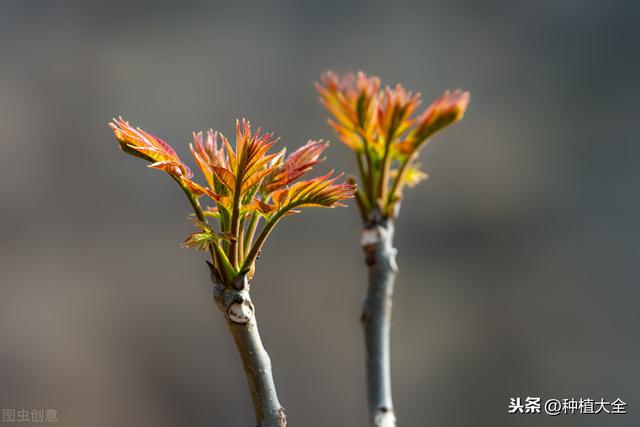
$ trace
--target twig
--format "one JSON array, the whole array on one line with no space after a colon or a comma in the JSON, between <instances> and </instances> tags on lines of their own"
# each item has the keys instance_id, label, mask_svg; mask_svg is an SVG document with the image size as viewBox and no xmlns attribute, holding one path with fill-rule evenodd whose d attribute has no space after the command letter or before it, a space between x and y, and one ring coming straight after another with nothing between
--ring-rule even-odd
<instances>
[{"instance_id":1,"label":"twig","mask_svg":"<svg viewBox=\"0 0 640 427\"><path fill-rule=\"evenodd\" d=\"M212 273L212 279L214 283L214 299L224 316L241 358L251 395L257 427L285 427L287 423L285 411L278 399L274 382L270 358L263 345L259 334L254 305L251 300L249 292L250 287L245 274L238 276L233 286L226 286L218 282Z\"/></svg>"},{"instance_id":2,"label":"twig","mask_svg":"<svg viewBox=\"0 0 640 427\"><path fill-rule=\"evenodd\" d=\"M368 387L368 398L370 421L372 427L395 427L396 421L392 400L390 366L390 335L392 304L392 297L395 277L398 270L395 257L397 252L392 244L394 231L393 224L389 219L364 229L361 242L365 255L369 271L369 284L361 318L364 330L366 349L366 367Z\"/></svg>"}]
</instances>

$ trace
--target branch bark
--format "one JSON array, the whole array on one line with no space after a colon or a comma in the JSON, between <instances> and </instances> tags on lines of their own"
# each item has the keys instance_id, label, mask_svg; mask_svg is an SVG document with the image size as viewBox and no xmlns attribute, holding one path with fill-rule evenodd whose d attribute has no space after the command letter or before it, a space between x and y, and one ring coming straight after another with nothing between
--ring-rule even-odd
<instances>
[{"instance_id":1,"label":"branch bark","mask_svg":"<svg viewBox=\"0 0 640 427\"><path fill-rule=\"evenodd\" d=\"M285 411L278 399L273 378L270 358L261 341L255 316L255 309L250 297L249 291L250 287L245 275L240 275L231 287L217 282L213 276L214 286L214 300L223 313L240 355L248 383L254 409L257 427L285 427L287 423Z\"/></svg>"},{"instance_id":2,"label":"branch bark","mask_svg":"<svg viewBox=\"0 0 640 427\"><path fill-rule=\"evenodd\" d=\"M361 242L369 272L369 284L361 318L364 330L366 349L366 361L370 426L375 427L395 427L396 423L392 400L390 366L390 332L394 281L398 270L396 262L396 250L393 246L394 227L391 220L384 220L364 229Z\"/></svg>"}]
</instances>

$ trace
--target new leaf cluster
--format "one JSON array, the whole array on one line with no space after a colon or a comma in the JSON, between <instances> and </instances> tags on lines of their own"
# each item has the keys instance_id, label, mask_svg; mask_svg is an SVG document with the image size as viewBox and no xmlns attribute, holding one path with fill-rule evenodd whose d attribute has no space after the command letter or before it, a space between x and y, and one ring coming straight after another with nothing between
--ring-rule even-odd
<instances>
[{"instance_id":1,"label":"new leaf cluster","mask_svg":"<svg viewBox=\"0 0 640 427\"><path fill-rule=\"evenodd\" d=\"M321 102L332 115L329 123L337 133L340 140L355 152L360 174L361 186L355 193L364 222L373 222L396 216L404 187L412 187L427 177L416 162L420 150L436 132L462 119L469 101L469 93L458 90L451 92L447 91L420 114L415 114L421 102L420 94L407 91L399 84L394 88L388 87L381 89L379 78L368 76L362 72L340 76L328 71L316 85Z\"/></svg>"},{"instance_id":2,"label":"new leaf cluster","mask_svg":"<svg viewBox=\"0 0 640 427\"><path fill-rule=\"evenodd\" d=\"M252 277L256 258L269 234L282 217L300 212L303 207L329 207L342 206L341 201L354 196L355 185L336 182L342 175L333 176L333 172L312 179L298 180L322 160L320 156L329 144L321 141L310 141L287 157L286 148L274 153L268 152L277 141L271 134L260 133L259 127L253 134L249 121L236 121L235 148L222 133L209 130L205 136L202 132L194 133L190 151L204 178L203 185L194 181L192 171L179 157L173 148L163 140L139 128L135 128L120 117L110 123L121 148L124 152L151 162L149 167L165 171L178 183L189 199L195 214L194 222L199 230L189 236L182 245L210 252L214 273L220 282L231 285L240 274ZM207 204L201 204L200 198L206 198Z\"/></svg>"}]
</instances>

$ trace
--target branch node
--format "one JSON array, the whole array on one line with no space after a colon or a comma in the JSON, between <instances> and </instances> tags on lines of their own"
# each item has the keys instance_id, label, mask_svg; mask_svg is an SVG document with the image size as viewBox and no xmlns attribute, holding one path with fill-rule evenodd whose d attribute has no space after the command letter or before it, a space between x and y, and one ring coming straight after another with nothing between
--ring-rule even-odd
<instances>
[{"instance_id":1,"label":"branch node","mask_svg":"<svg viewBox=\"0 0 640 427\"><path fill-rule=\"evenodd\" d=\"M287 423L286 415L284 407L280 407L280 408L277 415L279 419L280 425L279 427L286 427Z\"/></svg>"},{"instance_id":2,"label":"branch node","mask_svg":"<svg viewBox=\"0 0 640 427\"><path fill-rule=\"evenodd\" d=\"M252 322L254 318L254 307L251 300L249 292L250 286L247 281L242 281L244 288L240 290L235 287L236 283L232 286L226 286L219 282L215 284L213 293L214 295L214 300L221 310L225 313L227 318L233 323L238 324L246 324Z\"/></svg>"},{"instance_id":3,"label":"branch node","mask_svg":"<svg viewBox=\"0 0 640 427\"><path fill-rule=\"evenodd\" d=\"M373 227L371 228L365 228L362 233L361 241L361 245L365 250L369 247L377 245L380 241L381 236L378 227Z\"/></svg>"},{"instance_id":4,"label":"branch node","mask_svg":"<svg viewBox=\"0 0 640 427\"><path fill-rule=\"evenodd\" d=\"M373 427L396 427L396 418L393 409L391 409L386 407L382 407L377 409L374 415L373 420Z\"/></svg>"},{"instance_id":5,"label":"branch node","mask_svg":"<svg viewBox=\"0 0 640 427\"><path fill-rule=\"evenodd\" d=\"M227 311L227 313L229 318L232 322L240 324L245 324L250 322L253 317L253 308L249 301L245 301L232 303Z\"/></svg>"},{"instance_id":6,"label":"branch node","mask_svg":"<svg viewBox=\"0 0 640 427\"><path fill-rule=\"evenodd\" d=\"M249 285L248 278L246 273L245 273L238 275L235 279L233 283L234 288L238 290L241 290L248 289Z\"/></svg>"}]
</instances>

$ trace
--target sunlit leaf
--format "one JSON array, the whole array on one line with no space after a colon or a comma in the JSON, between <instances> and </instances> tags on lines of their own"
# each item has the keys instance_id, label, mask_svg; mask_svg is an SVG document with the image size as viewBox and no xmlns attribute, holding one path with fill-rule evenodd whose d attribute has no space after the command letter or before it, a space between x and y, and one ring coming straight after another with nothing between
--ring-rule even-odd
<instances>
[{"instance_id":1,"label":"sunlit leaf","mask_svg":"<svg viewBox=\"0 0 640 427\"><path fill-rule=\"evenodd\" d=\"M298 182L290 188L276 191L273 195L273 199L279 209L285 209L285 210L302 207L328 207L343 206L340 201L353 197L355 190L355 186L348 184L335 184L335 181L340 178L342 174L331 178L333 170L326 175L312 179Z\"/></svg>"},{"instance_id":2,"label":"sunlit leaf","mask_svg":"<svg viewBox=\"0 0 640 427\"><path fill-rule=\"evenodd\" d=\"M124 152L144 159L154 163L152 167L163 170L175 176L183 176L189 178L192 176L191 170L181 161L173 148L161 139L138 128L134 128L126 121L121 117L119 117L108 124L114 131L115 136Z\"/></svg>"},{"instance_id":3,"label":"sunlit leaf","mask_svg":"<svg viewBox=\"0 0 640 427\"><path fill-rule=\"evenodd\" d=\"M213 170L216 176L220 181L231 193L235 193L236 179L233 173L229 170L223 167L213 167Z\"/></svg>"},{"instance_id":4,"label":"sunlit leaf","mask_svg":"<svg viewBox=\"0 0 640 427\"><path fill-rule=\"evenodd\" d=\"M313 168L319 162L323 160L319 158L321 154L329 145L327 142L310 140L303 146L288 156L285 161L273 168L271 173L265 178L264 188L267 193L283 187L294 181Z\"/></svg>"},{"instance_id":5,"label":"sunlit leaf","mask_svg":"<svg viewBox=\"0 0 640 427\"><path fill-rule=\"evenodd\" d=\"M188 248L192 247L205 252L211 244L217 243L222 240L229 241L233 240L235 237L229 233L221 232L217 232L212 229L210 225L197 219L193 219L194 224L200 229L200 231L190 234L185 240L182 245L183 247Z\"/></svg>"},{"instance_id":6,"label":"sunlit leaf","mask_svg":"<svg viewBox=\"0 0 640 427\"><path fill-rule=\"evenodd\" d=\"M444 128L449 125L462 119L468 105L470 98L469 92L465 92L457 90L453 92L447 91L432 103L417 120L418 124L412 135L416 147L436 132Z\"/></svg>"}]
</instances>

